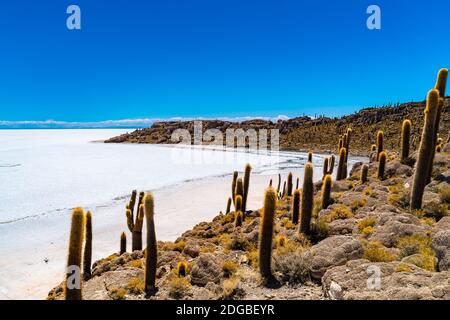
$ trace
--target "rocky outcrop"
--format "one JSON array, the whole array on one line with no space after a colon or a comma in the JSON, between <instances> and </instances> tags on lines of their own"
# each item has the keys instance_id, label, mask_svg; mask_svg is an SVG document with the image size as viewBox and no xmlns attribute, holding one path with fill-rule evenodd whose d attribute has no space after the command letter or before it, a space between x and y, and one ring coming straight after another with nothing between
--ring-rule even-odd
<instances>
[{"instance_id":1,"label":"rocky outcrop","mask_svg":"<svg viewBox=\"0 0 450 320\"><path fill-rule=\"evenodd\" d=\"M430 272L419 268L414 265L401 262L371 262L367 260L362 259L350 261L342 266L331 268L325 273L322 279L323 290L330 298L334 297L339 299L352 300L356 299L361 300L419 300L450 299L450 285L449 281L450 275L448 272Z\"/></svg>"},{"instance_id":2,"label":"rocky outcrop","mask_svg":"<svg viewBox=\"0 0 450 320\"><path fill-rule=\"evenodd\" d=\"M325 274L326 270L332 267L345 264L348 260L358 259L362 257L364 252L362 245L359 241L350 236L338 235L340 236L331 236L311 248L310 253L312 255L311 266L311 276L316 279L320 279Z\"/></svg>"}]
</instances>

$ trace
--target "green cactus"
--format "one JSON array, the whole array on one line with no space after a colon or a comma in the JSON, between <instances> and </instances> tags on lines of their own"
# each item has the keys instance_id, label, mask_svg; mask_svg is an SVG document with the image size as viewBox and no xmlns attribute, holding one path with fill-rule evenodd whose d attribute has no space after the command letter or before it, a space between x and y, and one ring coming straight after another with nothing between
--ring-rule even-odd
<instances>
[{"instance_id":1,"label":"green cactus","mask_svg":"<svg viewBox=\"0 0 450 320\"><path fill-rule=\"evenodd\" d=\"M232 186L231 184L232 194L232 200L234 205L235 203L234 204L236 193L235 195L237 181L238 177L238 173L239 172L235 171L233 173Z\"/></svg>"},{"instance_id":2,"label":"green cactus","mask_svg":"<svg viewBox=\"0 0 450 320\"><path fill-rule=\"evenodd\" d=\"M247 206L247 201L249 189L250 175L252 168L250 164L247 164L245 168L244 179L243 191L242 206L242 210L245 214Z\"/></svg>"},{"instance_id":3,"label":"green cactus","mask_svg":"<svg viewBox=\"0 0 450 320\"><path fill-rule=\"evenodd\" d=\"M259 267L260 273L262 277L265 281L269 281L272 279L271 264L272 249L273 227L274 218L277 202L277 197L276 193L272 188L268 188L265 193L264 206L262 213L262 217L260 226L259 243Z\"/></svg>"},{"instance_id":4,"label":"green cactus","mask_svg":"<svg viewBox=\"0 0 450 320\"><path fill-rule=\"evenodd\" d=\"M377 133L377 155L376 160L379 161L379 157L381 152L384 150L383 146L384 138L384 134L382 130L379 130Z\"/></svg>"},{"instance_id":5,"label":"green cactus","mask_svg":"<svg viewBox=\"0 0 450 320\"><path fill-rule=\"evenodd\" d=\"M322 209L326 209L332 203L331 194L332 180L332 176L328 174L327 174L324 179L323 181L322 188L321 197L322 195Z\"/></svg>"},{"instance_id":6,"label":"green cactus","mask_svg":"<svg viewBox=\"0 0 450 320\"><path fill-rule=\"evenodd\" d=\"M72 215L69 245L69 250L67 264L65 284L64 288L65 300L82 300L81 275L81 265L83 245L84 227L85 219L83 209L79 208L74 208Z\"/></svg>"},{"instance_id":7,"label":"green cactus","mask_svg":"<svg viewBox=\"0 0 450 320\"><path fill-rule=\"evenodd\" d=\"M362 184L363 184L368 181L368 176L369 166L367 164L363 164L361 168L361 175L360 179Z\"/></svg>"},{"instance_id":8,"label":"green cactus","mask_svg":"<svg viewBox=\"0 0 450 320\"><path fill-rule=\"evenodd\" d=\"M385 170L387 159L387 155L385 151L382 151L379 156L378 174L378 178L381 180L384 180L385 178Z\"/></svg>"},{"instance_id":9,"label":"green cactus","mask_svg":"<svg viewBox=\"0 0 450 320\"><path fill-rule=\"evenodd\" d=\"M299 219L300 205L300 189L299 191L298 188L294 191L292 202L293 213L292 214L292 223L297 224L298 224Z\"/></svg>"},{"instance_id":10,"label":"green cactus","mask_svg":"<svg viewBox=\"0 0 450 320\"><path fill-rule=\"evenodd\" d=\"M309 236L310 232L310 226L313 208L313 194L314 190L313 179L313 167L312 163L306 163L305 168L303 186L302 190L301 207L301 215L300 232Z\"/></svg>"},{"instance_id":11,"label":"green cactus","mask_svg":"<svg viewBox=\"0 0 450 320\"><path fill-rule=\"evenodd\" d=\"M428 91L426 107L424 112L425 114L424 124L415 171L411 194L410 206L412 210L421 209L424 190L427 183L427 175L429 168L429 162L433 160L430 159L430 155L435 148L434 144L434 129L439 103L439 91L435 89Z\"/></svg>"},{"instance_id":12,"label":"green cactus","mask_svg":"<svg viewBox=\"0 0 450 320\"><path fill-rule=\"evenodd\" d=\"M126 252L126 245L127 241L125 232L122 232L121 236L120 237L120 253L119 251L120 255L121 255Z\"/></svg>"},{"instance_id":13,"label":"green cactus","mask_svg":"<svg viewBox=\"0 0 450 320\"><path fill-rule=\"evenodd\" d=\"M147 233L146 246L147 244L146 253L145 276L145 293L148 295L153 295L156 291L156 278L157 256L157 246L155 230L154 219L154 201L152 193L147 193L144 197L143 202L143 206L146 219Z\"/></svg>"},{"instance_id":14,"label":"green cactus","mask_svg":"<svg viewBox=\"0 0 450 320\"><path fill-rule=\"evenodd\" d=\"M226 214L228 214L231 210L231 205L232 199L230 198L228 198L227 203L226 210Z\"/></svg>"},{"instance_id":15,"label":"green cactus","mask_svg":"<svg viewBox=\"0 0 450 320\"><path fill-rule=\"evenodd\" d=\"M288 173L287 182L287 191L286 189L287 193L287 196L291 196L292 195L293 183L293 176L291 172Z\"/></svg>"},{"instance_id":16,"label":"green cactus","mask_svg":"<svg viewBox=\"0 0 450 320\"><path fill-rule=\"evenodd\" d=\"M344 171L345 169L346 150L344 147L340 149L339 157L339 161L338 165L337 172L336 180L341 180L345 179Z\"/></svg>"},{"instance_id":17,"label":"green cactus","mask_svg":"<svg viewBox=\"0 0 450 320\"><path fill-rule=\"evenodd\" d=\"M91 273L92 251L92 215L90 211L89 210L86 214L85 219L85 243L84 247L83 266L83 276L85 281L89 280L91 277Z\"/></svg>"},{"instance_id":18,"label":"green cactus","mask_svg":"<svg viewBox=\"0 0 450 320\"><path fill-rule=\"evenodd\" d=\"M409 158L410 143L411 127L411 121L407 119L405 119L402 124L401 139L401 162L403 163L407 163Z\"/></svg>"},{"instance_id":19,"label":"green cactus","mask_svg":"<svg viewBox=\"0 0 450 320\"><path fill-rule=\"evenodd\" d=\"M235 221L235 227L239 227L243 225L242 224L244 220L244 216L242 211L238 211L236 214Z\"/></svg>"}]
</instances>

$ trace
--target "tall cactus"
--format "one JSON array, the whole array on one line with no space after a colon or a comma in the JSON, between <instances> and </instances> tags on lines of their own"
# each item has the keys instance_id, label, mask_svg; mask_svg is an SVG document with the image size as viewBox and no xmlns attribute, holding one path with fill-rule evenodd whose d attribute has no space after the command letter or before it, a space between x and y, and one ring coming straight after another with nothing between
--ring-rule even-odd
<instances>
[{"instance_id":1,"label":"tall cactus","mask_svg":"<svg viewBox=\"0 0 450 320\"><path fill-rule=\"evenodd\" d=\"M411 127L411 122L409 119L405 119L402 124L401 137L401 162L403 163L407 163L409 158L410 143Z\"/></svg>"},{"instance_id":2,"label":"tall cactus","mask_svg":"<svg viewBox=\"0 0 450 320\"><path fill-rule=\"evenodd\" d=\"M242 200L244 195L244 190L242 178L238 178L236 182L235 197L235 211L238 211L236 207L236 200L237 196L241 196Z\"/></svg>"},{"instance_id":3,"label":"tall cactus","mask_svg":"<svg viewBox=\"0 0 450 320\"><path fill-rule=\"evenodd\" d=\"M247 206L247 201L249 189L250 179L250 175L252 168L250 164L247 164L245 168L244 179L243 191L242 206L242 210L245 214Z\"/></svg>"},{"instance_id":4,"label":"tall cactus","mask_svg":"<svg viewBox=\"0 0 450 320\"><path fill-rule=\"evenodd\" d=\"M348 161L348 157L350 149L350 144L352 133L352 129L348 127L346 135L346 139L345 141L346 143L344 147L345 147L346 151L346 156L345 160L346 164Z\"/></svg>"},{"instance_id":5,"label":"tall cactus","mask_svg":"<svg viewBox=\"0 0 450 320\"><path fill-rule=\"evenodd\" d=\"M293 176L291 172L288 173L287 182L287 196L291 196L292 195L293 183Z\"/></svg>"},{"instance_id":6,"label":"tall cactus","mask_svg":"<svg viewBox=\"0 0 450 320\"><path fill-rule=\"evenodd\" d=\"M157 246L155 230L154 219L154 201L152 193L147 193L144 198L143 202L143 206L146 220L147 231L147 235L146 244L147 245L146 252L145 279L145 291L147 295L155 294L156 290L156 278L157 256Z\"/></svg>"},{"instance_id":7,"label":"tall cactus","mask_svg":"<svg viewBox=\"0 0 450 320\"><path fill-rule=\"evenodd\" d=\"M332 203L331 194L332 180L332 176L328 174L329 175L326 175L323 181L321 196L322 196L322 209L326 209Z\"/></svg>"},{"instance_id":8,"label":"tall cactus","mask_svg":"<svg viewBox=\"0 0 450 320\"><path fill-rule=\"evenodd\" d=\"M434 126L433 145L435 146L437 145L437 141L439 130L440 121L443 107L444 106L444 102L448 72L449 71L444 68L439 71L436 82L435 88L439 93L439 99L435 122ZM434 159L436 151L434 147L430 155L430 159L427 175L427 183L431 182L431 178L432 172Z\"/></svg>"},{"instance_id":9,"label":"tall cactus","mask_svg":"<svg viewBox=\"0 0 450 320\"><path fill-rule=\"evenodd\" d=\"M340 149L339 157L339 161L338 166L336 180L340 180L345 179L345 176L344 171L346 167L345 168L346 150L344 147Z\"/></svg>"},{"instance_id":10,"label":"tall cactus","mask_svg":"<svg viewBox=\"0 0 450 320\"><path fill-rule=\"evenodd\" d=\"M239 172L235 171L234 170L233 175L231 188L232 190L232 200L234 205L235 203L234 204L236 193L235 195L237 181L238 177L238 173Z\"/></svg>"},{"instance_id":11,"label":"tall cactus","mask_svg":"<svg viewBox=\"0 0 450 320\"><path fill-rule=\"evenodd\" d=\"M293 211L292 214L292 223L297 224L298 224L299 219L300 205L300 189L299 191L298 188L294 191L293 195L292 204Z\"/></svg>"},{"instance_id":12,"label":"tall cactus","mask_svg":"<svg viewBox=\"0 0 450 320\"><path fill-rule=\"evenodd\" d=\"M69 251L68 256L64 291L66 300L82 300L81 273L81 265L83 244L84 226L84 211L80 208L74 208L72 215L69 245Z\"/></svg>"},{"instance_id":13,"label":"tall cactus","mask_svg":"<svg viewBox=\"0 0 450 320\"><path fill-rule=\"evenodd\" d=\"M309 235L310 233L310 226L313 208L313 194L314 190L313 179L313 167L312 163L307 163L305 166L304 178L302 191L301 206L301 215L300 232Z\"/></svg>"},{"instance_id":14,"label":"tall cactus","mask_svg":"<svg viewBox=\"0 0 450 320\"><path fill-rule=\"evenodd\" d=\"M384 138L384 134L382 130L379 130L377 133L377 153L376 160L379 161L379 157L381 152L384 150L383 146Z\"/></svg>"},{"instance_id":15,"label":"tall cactus","mask_svg":"<svg viewBox=\"0 0 450 320\"><path fill-rule=\"evenodd\" d=\"M329 158L327 157L324 158L323 167L323 178L322 178L323 180L328 173L329 162Z\"/></svg>"},{"instance_id":16,"label":"tall cactus","mask_svg":"<svg viewBox=\"0 0 450 320\"><path fill-rule=\"evenodd\" d=\"M231 205L232 199L229 197L227 201L226 212L227 215L231 210Z\"/></svg>"},{"instance_id":17,"label":"tall cactus","mask_svg":"<svg viewBox=\"0 0 450 320\"><path fill-rule=\"evenodd\" d=\"M332 175L334 170L335 162L335 155L333 155L335 154L331 155L329 162L329 165L328 174Z\"/></svg>"},{"instance_id":18,"label":"tall cactus","mask_svg":"<svg viewBox=\"0 0 450 320\"><path fill-rule=\"evenodd\" d=\"M276 207L277 201L277 197L276 193L272 188L268 188L265 194L264 205L261 223L259 238L259 267L260 273L263 279L268 280L272 279L271 265L272 249L273 227L274 218Z\"/></svg>"},{"instance_id":19,"label":"tall cactus","mask_svg":"<svg viewBox=\"0 0 450 320\"><path fill-rule=\"evenodd\" d=\"M299 179L297 176L296 181L296 188L294 189L298 189L299 187Z\"/></svg>"},{"instance_id":20,"label":"tall cactus","mask_svg":"<svg viewBox=\"0 0 450 320\"><path fill-rule=\"evenodd\" d=\"M309 151L307 157L307 162L312 162L313 154L311 151Z\"/></svg>"},{"instance_id":21,"label":"tall cactus","mask_svg":"<svg viewBox=\"0 0 450 320\"><path fill-rule=\"evenodd\" d=\"M411 194L411 198L410 205L411 209L421 209L424 190L427 183L427 174L429 169L430 155L435 147L433 144L434 142L434 130L439 102L439 91L435 89L428 91L426 107L424 112L425 114L424 124L415 171Z\"/></svg>"},{"instance_id":22,"label":"tall cactus","mask_svg":"<svg viewBox=\"0 0 450 320\"><path fill-rule=\"evenodd\" d=\"M89 210L86 214L85 219L86 224L85 225L85 243L84 247L83 266L83 276L85 281L89 280L91 277L91 273L92 251L92 215L90 211Z\"/></svg>"},{"instance_id":23,"label":"tall cactus","mask_svg":"<svg viewBox=\"0 0 450 320\"><path fill-rule=\"evenodd\" d=\"M279 172L278 176L278 180L277 193L280 193L281 183L281 175Z\"/></svg>"},{"instance_id":24,"label":"tall cactus","mask_svg":"<svg viewBox=\"0 0 450 320\"><path fill-rule=\"evenodd\" d=\"M120 252L119 250L120 255L121 255L126 252L126 245L127 241L125 232L122 232L122 233L120 237Z\"/></svg>"},{"instance_id":25,"label":"tall cactus","mask_svg":"<svg viewBox=\"0 0 450 320\"><path fill-rule=\"evenodd\" d=\"M384 176L387 159L387 155L385 151L382 151L379 156L378 174L378 178L381 180L384 180L385 176Z\"/></svg>"},{"instance_id":26,"label":"tall cactus","mask_svg":"<svg viewBox=\"0 0 450 320\"><path fill-rule=\"evenodd\" d=\"M127 224L127 225L129 229L132 234L132 251L138 250L142 250L142 230L144 215L142 207L142 205L141 204L138 208L138 212L137 212L135 220L134 219L133 212L130 205L128 210L126 210Z\"/></svg>"},{"instance_id":27,"label":"tall cactus","mask_svg":"<svg viewBox=\"0 0 450 320\"><path fill-rule=\"evenodd\" d=\"M367 164L363 164L361 168L361 175L360 179L362 184L363 184L368 181L368 176L369 166Z\"/></svg>"}]
</instances>

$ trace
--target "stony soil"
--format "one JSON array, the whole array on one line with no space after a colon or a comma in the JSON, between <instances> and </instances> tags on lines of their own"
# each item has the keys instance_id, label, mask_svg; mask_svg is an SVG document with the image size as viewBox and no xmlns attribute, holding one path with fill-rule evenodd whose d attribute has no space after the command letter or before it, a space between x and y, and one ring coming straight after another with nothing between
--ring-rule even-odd
<instances>
[{"instance_id":1,"label":"stony soil","mask_svg":"<svg viewBox=\"0 0 450 320\"><path fill-rule=\"evenodd\" d=\"M83 284L83 299L366 299L450 299L450 178L450 144L446 144L443 151L436 154L432 182L426 187L423 210L411 211L408 204L416 154L412 156L411 166L401 164L394 153L390 154L386 170L386 179L380 181L376 176L377 162L370 162L369 181L363 184L359 180L361 163L355 164L347 179L333 182L332 195L334 203L326 209L320 209L320 181L315 186L315 207L312 224L314 233L308 238L298 233L297 225L291 222L292 208L291 197L286 196L279 200L274 223L273 269L276 281L267 286L260 279L257 264L257 246L259 231L260 210L247 211L243 225L237 228L234 223L234 212L218 215L213 221L200 223L180 236L175 242L158 242L157 282L158 292L150 297L145 297L143 291L144 263L144 251L112 255L94 264L92 278ZM49 292L49 299L61 299L63 295L62 284ZM177 275L179 261L186 261L188 265L187 274L184 278Z\"/></svg>"}]
</instances>

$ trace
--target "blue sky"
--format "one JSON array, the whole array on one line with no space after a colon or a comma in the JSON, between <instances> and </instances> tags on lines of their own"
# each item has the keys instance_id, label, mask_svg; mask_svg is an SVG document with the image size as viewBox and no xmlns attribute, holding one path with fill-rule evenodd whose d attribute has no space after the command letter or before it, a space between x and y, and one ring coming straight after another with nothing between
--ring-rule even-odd
<instances>
[{"instance_id":1,"label":"blue sky","mask_svg":"<svg viewBox=\"0 0 450 320\"><path fill-rule=\"evenodd\" d=\"M450 65L449 18L450 4L448 0L413 1L409 0L350 0L342 1L320 0L96 0L16 0L2 2L0 16L0 120L16 121L21 120L95 121L142 118L193 117L289 116L323 114L333 116L354 112L362 107L400 101L423 100L429 88L433 86L438 69ZM366 29L366 8L371 4L380 5L382 12L382 29L374 31ZM81 30L70 31L66 27L66 7L75 3L81 7Z\"/></svg>"}]
</instances>

